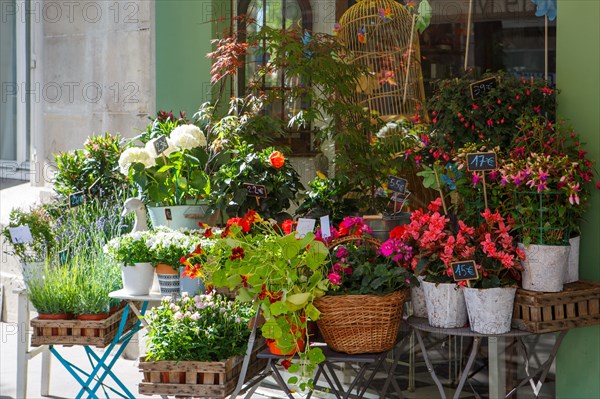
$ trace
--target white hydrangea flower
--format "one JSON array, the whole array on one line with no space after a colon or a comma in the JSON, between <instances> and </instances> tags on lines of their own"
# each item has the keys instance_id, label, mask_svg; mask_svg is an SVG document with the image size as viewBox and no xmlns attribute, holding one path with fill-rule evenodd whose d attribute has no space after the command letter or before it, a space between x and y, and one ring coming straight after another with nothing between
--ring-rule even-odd
<instances>
[{"instance_id":1,"label":"white hydrangea flower","mask_svg":"<svg viewBox=\"0 0 600 399\"><path fill-rule=\"evenodd\" d=\"M194 125L189 124L187 125L182 125L177 127L171 132L170 137L173 145L181 149L191 149L202 146L206 146L207 142L203 132L198 127Z\"/></svg>"},{"instance_id":2,"label":"white hydrangea flower","mask_svg":"<svg viewBox=\"0 0 600 399\"><path fill-rule=\"evenodd\" d=\"M177 149L170 138L166 138L168 144L168 148L164 151L160 155L156 153L156 148L155 150L154 142L158 139L153 139L146 143L145 150L149 153L151 157L156 158L163 155L167 157L172 153L176 151Z\"/></svg>"},{"instance_id":3,"label":"white hydrangea flower","mask_svg":"<svg viewBox=\"0 0 600 399\"><path fill-rule=\"evenodd\" d=\"M129 169L132 164L138 162L143 164L147 168L151 167L155 165L155 160L145 148L132 147L124 150L119 159L119 167L122 174L128 175Z\"/></svg>"}]
</instances>

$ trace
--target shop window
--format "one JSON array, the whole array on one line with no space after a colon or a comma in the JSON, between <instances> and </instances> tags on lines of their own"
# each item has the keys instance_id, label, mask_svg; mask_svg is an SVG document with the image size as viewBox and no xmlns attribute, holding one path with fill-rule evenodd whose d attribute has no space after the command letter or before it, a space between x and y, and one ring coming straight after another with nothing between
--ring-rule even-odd
<instances>
[{"instance_id":1,"label":"shop window","mask_svg":"<svg viewBox=\"0 0 600 399\"><path fill-rule=\"evenodd\" d=\"M516 1L504 0L502 1L477 1L473 3L473 10L468 59L468 66L473 68L478 72L503 70L517 77L530 77L543 78L545 74L545 18L535 16L535 5L530 1L520 0ZM467 25L468 1L452 3L438 0L430 0L433 10L432 25L420 35L421 43L422 65L426 91L431 89L429 82L438 79L456 77L464 71L464 65ZM556 21L548 23L548 80L551 85L555 83L556 60Z\"/></svg>"},{"instance_id":2,"label":"shop window","mask_svg":"<svg viewBox=\"0 0 600 399\"><path fill-rule=\"evenodd\" d=\"M247 16L252 23L241 22L243 26L238 26L241 32L245 32L249 35L257 32L264 26L277 29L296 30L300 32L312 30L312 12L309 0L240 0L238 4L238 14ZM276 139L274 144L290 147L294 155L300 155L314 152L311 125L298 129L285 131L285 137ZM246 93L247 85L259 65L264 65L267 61L268 54L262 50L266 45L263 44L247 55L244 66L238 75L238 92L240 96ZM282 120L285 127L291 117L307 104L300 104L300 100L287 98L284 94L281 99L268 105L264 112ZM289 92L294 86L305 84L303 82L293 81L285 76L285 70L263 76L260 89L268 94L271 90L281 93Z\"/></svg>"}]
</instances>

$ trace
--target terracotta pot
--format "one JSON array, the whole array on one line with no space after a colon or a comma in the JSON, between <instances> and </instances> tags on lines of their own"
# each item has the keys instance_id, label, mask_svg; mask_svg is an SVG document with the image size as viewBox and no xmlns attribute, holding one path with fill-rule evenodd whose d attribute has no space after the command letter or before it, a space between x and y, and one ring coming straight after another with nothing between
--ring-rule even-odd
<instances>
[{"instance_id":1,"label":"terracotta pot","mask_svg":"<svg viewBox=\"0 0 600 399\"><path fill-rule=\"evenodd\" d=\"M156 265L156 273L159 274L179 274L179 271L175 269L171 266L166 264L160 263Z\"/></svg>"},{"instance_id":2,"label":"terracotta pot","mask_svg":"<svg viewBox=\"0 0 600 399\"><path fill-rule=\"evenodd\" d=\"M77 319L79 320L88 321L96 321L105 319L109 317L109 313L107 311L106 313L88 314L81 314L77 315Z\"/></svg>"},{"instance_id":3,"label":"terracotta pot","mask_svg":"<svg viewBox=\"0 0 600 399\"><path fill-rule=\"evenodd\" d=\"M272 339L268 339L266 340L268 348L272 354L277 355L284 356L293 355L299 351L303 352L305 348L306 329L300 329L300 327L295 325L290 326L292 333L297 334L295 333L300 332L301 337L297 339L295 347L290 350L286 352L281 348L277 345L277 341Z\"/></svg>"},{"instance_id":4,"label":"terracotta pot","mask_svg":"<svg viewBox=\"0 0 600 399\"><path fill-rule=\"evenodd\" d=\"M43 320L64 320L68 319L68 314L66 313L39 313L38 315L38 319Z\"/></svg>"}]
</instances>

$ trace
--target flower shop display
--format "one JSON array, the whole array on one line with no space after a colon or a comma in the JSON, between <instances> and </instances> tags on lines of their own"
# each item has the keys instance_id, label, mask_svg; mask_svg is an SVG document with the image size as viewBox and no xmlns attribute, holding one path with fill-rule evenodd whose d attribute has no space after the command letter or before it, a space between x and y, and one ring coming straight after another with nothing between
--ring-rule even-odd
<instances>
[{"instance_id":1,"label":"flower shop display","mask_svg":"<svg viewBox=\"0 0 600 399\"><path fill-rule=\"evenodd\" d=\"M155 270L151 263L152 258L146 242L150 234L146 231L135 231L112 239L105 245L104 252L121 265L123 288L128 295L146 295L149 293L153 283Z\"/></svg>"},{"instance_id":2,"label":"flower shop display","mask_svg":"<svg viewBox=\"0 0 600 399\"><path fill-rule=\"evenodd\" d=\"M232 159L221 167L214 175L211 197L217 209L224 210L229 217L241 217L251 209L259 213L262 217L278 219L282 221L290 217L284 211L292 205L298 203L297 196L304 188L300 182L299 175L281 152L272 147L258 150L251 144L241 143L232 149Z\"/></svg>"},{"instance_id":3,"label":"flower shop display","mask_svg":"<svg viewBox=\"0 0 600 399\"><path fill-rule=\"evenodd\" d=\"M333 239L329 244L332 264L328 277L331 287L326 296L316 299L315 304L321 315L317 322L322 335L329 346L336 351L348 353L375 353L389 350L395 345L402 315L403 305L409 294L408 287L416 282L414 276L399 264L405 256L407 248L392 239L382 243L368 235L371 230L361 217L346 217L334 232Z\"/></svg>"},{"instance_id":4,"label":"flower shop display","mask_svg":"<svg viewBox=\"0 0 600 399\"><path fill-rule=\"evenodd\" d=\"M255 211L251 210L241 218L230 218L225 229L219 237L215 237L214 244L205 255L198 255L203 261L186 263L186 273L193 277L205 279L206 284L216 288L225 287L236 293L236 300L255 303L265 320L261 327L262 336L285 353L296 351L299 359L292 364L290 354L289 371L297 375L296 381L302 390L308 386L318 363L324 359L320 348L307 345L301 349L299 343L302 338L308 343L308 320L318 320L320 313L314 305L315 299L325 294L328 284L325 274L325 266L328 253L326 246L311 233L299 238L291 230L291 220L280 227L273 221L263 220Z\"/></svg>"},{"instance_id":5,"label":"flower shop display","mask_svg":"<svg viewBox=\"0 0 600 399\"><path fill-rule=\"evenodd\" d=\"M197 126L189 122L184 115L176 120L171 113L160 112L158 116L146 131L134 139L142 143L143 147L132 146L124 150L119 159L119 167L122 174L126 175L137 188L144 200L149 206L148 210L154 226L167 225L173 228L185 227L195 228L207 210L199 207L201 199L207 198L210 193L210 175L215 162L216 154L211 147L204 132ZM182 208L177 205L190 205Z\"/></svg>"},{"instance_id":6,"label":"flower shop display","mask_svg":"<svg viewBox=\"0 0 600 399\"><path fill-rule=\"evenodd\" d=\"M184 293L179 299L164 297L159 306L149 311L145 317L148 323L147 355L140 359L140 368L145 377L139 387L140 394L166 395L171 394L187 394L191 396L224 397L232 392L237 383L250 334L249 323L255 312L251 305L229 300L219 295L202 295L190 296ZM264 368L265 362L254 358L245 378L250 378Z\"/></svg>"},{"instance_id":7,"label":"flower shop display","mask_svg":"<svg viewBox=\"0 0 600 399\"><path fill-rule=\"evenodd\" d=\"M510 161L505 162L500 171L500 184L506 189L514 192L514 216L518 223L521 240L528 257L524 264L523 287L534 291L555 292L561 291L565 276L568 276L569 256L570 251L569 242L572 233L577 234L579 221L583 215L591 192L593 179L592 162L588 160L577 135L562 122L552 123L542 118L523 118L520 122L516 144L510 155Z\"/></svg>"}]
</instances>

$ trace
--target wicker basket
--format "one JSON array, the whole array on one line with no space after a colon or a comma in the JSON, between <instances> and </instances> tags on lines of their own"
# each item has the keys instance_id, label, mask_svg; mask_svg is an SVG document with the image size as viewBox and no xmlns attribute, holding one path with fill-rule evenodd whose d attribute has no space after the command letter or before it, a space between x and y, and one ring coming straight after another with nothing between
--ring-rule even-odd
<instances>
[{"instance_id":1,"label":"wicker basket","mask_svg":"<svg viewBox=\"0 0 600 399\"><path fill-rule=\"evenodd\" d=\"M393 348L396 343L402 317L403 305L409 295L408 289L383 295L351 295L325 296L317 299L314 303L321 315L317 322L321 333L326 342L333 350L350 354L367 353L377 353L387 351Z\"/></svg>"}]
</instances>

